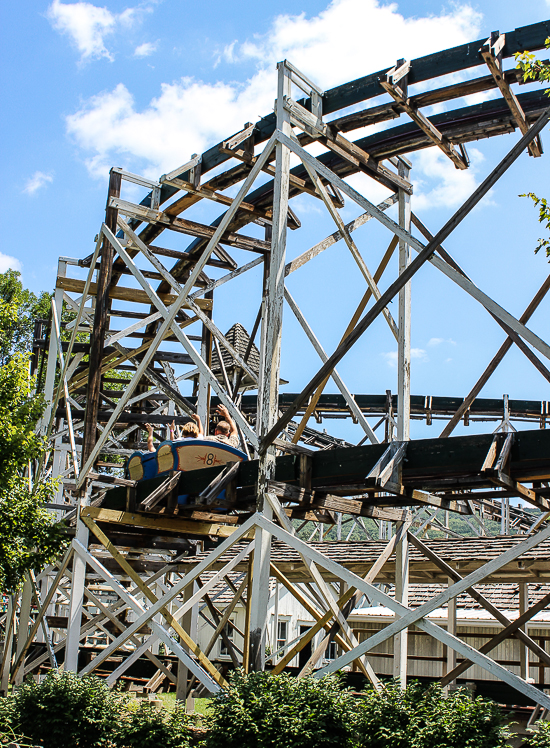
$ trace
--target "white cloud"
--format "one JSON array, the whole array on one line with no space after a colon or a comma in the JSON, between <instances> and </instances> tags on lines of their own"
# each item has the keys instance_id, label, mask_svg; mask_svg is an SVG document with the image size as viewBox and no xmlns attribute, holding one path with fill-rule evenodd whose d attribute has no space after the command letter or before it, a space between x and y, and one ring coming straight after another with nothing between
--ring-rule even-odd
<instances>
[{"instance_id":1,"label":"white cloud","mask_svg":"<svg viewBox=\"0 0 550 748\"><path fill-rule=\"evenodd\" d=\"M448 344L452 345L456 345L456 341L450 338L447 339L443 338L433 337L428 341L427 345L430 347L438 346L445 343Z\"/></svg>"},{"instance_id":2,"label":"white cloud","mask_svg":"<svg viewBox=\"0 0 550 748\"><path fill-rule=\"evenodd\" d=\"M117 28L130 26L135 19L137 14L145 9L129 8L118 14L110 12L106 7L98 7L88 2L63 3L58 0L53 0L46 13L54 29L68 36L81 55L81 62L104 57L111 61L115 58L105 45L105 37L113 33Z\"/></svg>"},{"instance_id":3,"label":"white cloud","mask_svg":"<svg viewBox=\"0 0 550 748\"><path fill-rule=\"evenodd\" d=\"M241 129L248 113L251 120L265 113L272 104L272 94L261 77L257 77L241 90L232 85L221 83L212 85L185 78L170 84L162 84L160 95L141 111L136 110L133 94L121 83L114 90L94 96L82 109L67 118L67 128L69 133L83 149L92 154L86 161L92 175L104 177L109 167L114 164L137 168L142 173L157 177L189 159L192 153L200 153L225 136Z\"/></svg>"},{"instance_id":4,"label":"white cloud","mask_svg":"<svg viewBox=\"0 0 550 748\"><path fill-rule=\"evenodd\" d=\"M386 361L388 365L392 368L396 368L398 361L398 351L383 352L381 355ZM425 350L420 348L411 348L411 360L415 359L425 361L429 360L427 354Z\"/></svg>"},{"instance_id":5,"label":"white cloud","mask_svg":"<svg viewBox=\"0 0 550 748\"><path fill-rule=\"evenodd\" d=\"M157 47L157 43L146 42L140 45L136 48L134 52L134 56L139 57L145 57L149 56L155 52Z\"/></svg>"},{"instance_id":6,"label":"white cloud","mask_svg":"<svg viewBox=\"0 0 550 748\"><path fill-rule=\"evenodd\" d=\"M478 169L485 159L482 153L476 148L469 148L470 167L465 170L457 169L445 153L435 146L410 155L413 165L412 176L414 177L415 191L413 198L413 210L419 211L431 208L447 207L452 208L462 204L478 185ZM490 194L484 198L483 205L491 204Z\"/></svg>"},{"instance_id":7,"label":"white cloud","mask_svg":"<svg viewBox=\"0 0 550 748\"><path fill-rule=\"evenodd\" d=\"M439 15L405 17L399 11L396 3L384 4L375 0L334 0L316 16L307 19L305 12L295 16L285 15L278 16L267 34L244 43L231 54L236 58L252 58L259 61L289 59L301 70L322 86L326 88L394 64L397 58L411 59L441 50L441 40L445 38L446 46L454 46L471 40L478 33L481 17L469 4L457 5L450 10Z\"/></svg>"},{"instance_id":8,"label":"white cloud","mask_svg":"<svg viewBox=\"0 0 550 748\"><path fill-rule=\"evenodd\" d=\"M0 273L4 273L9 269L16 271L22 271L22 266L19 260L11 256L4 254L0 252Z\"/></svg>"},{"instance_id":9,"label":"white cloud","mask_svg":"<svg viewBox=\"0 0 550 748\"><path fill-rule=\"evenodd\" d=\"M48 183L51 183L53 180L53 175L45 173L40 171L36 171L27 181L23 190L24 194L33 195L41 188Z\"/></svg>"},{"instance_id":10,"label":"white cloud","mask_svg":"<svg viewBox=\"0 0 550 748\"><path fill-rule=\"evenodd\" d=\"M214 63L247 61L255 63L255 72L243 83L209 83L187 78L162 84L160 93L139 111L136 107L133 93L121 84L88 100L80 110L67 118L68 132L86 153L86 162L92 174L105 176L108 166L118 164L156 176L186 161L193 152L200 152L242 127L246 121L255 121L272 109L276 86L275 62L282 59L289 59L325 89L393 64L398 57L410 59L440 50L442 38L447 46L458 45L478 36L481 16L468 5L457 5L439 15L403 17L395 3L384 5L376 0L334 0L314 17L280 15L266 34L240 43L235 41L228 45ZM82 45L82 53L88 56L109 56L102 37L113 30L107 18L96 23L98 40ZM89 9L108 12L85 3L76 3ZM56 7L67 7L55 0Z\"/></svg>"}]
</instances>

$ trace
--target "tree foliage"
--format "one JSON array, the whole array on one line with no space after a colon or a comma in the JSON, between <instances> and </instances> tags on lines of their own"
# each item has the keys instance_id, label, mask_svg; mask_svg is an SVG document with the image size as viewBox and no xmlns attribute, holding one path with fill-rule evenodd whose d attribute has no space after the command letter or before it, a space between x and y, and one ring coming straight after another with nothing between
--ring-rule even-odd
<instances>
[{"instance_id":1,"label":"tree foliage","mask_svg":"<svg viewBox=\"0 0 550 748\"><path fill-rule=\"evenodd\" d=\"M5 364L16 353L30 353L33 338L34 320L38 318L48 318L50 313L50 295L43 291L38 297L30 291L24 288L20 278L20 273L9 269L4 273L0 273L0 365Z\"/></svg>"},{"instance_id":2,"label":"tree foliage","mask_svg":"<svg viewBox=\"0 0 550 748\"><path fill-rule=\"evenodd\" d=\"M525 744L526 748L550 748L550 722L544 721L539 721L535 724L535 728L531 732L532 734Z\"/></svg>"},{"instance_id":3,"label":"tree foliage","mask_svg":"<svg viewBox=\"0 0 550 748\"><path fill-rule=\"evenodd\" d=\"M0 332L2 364L0 368L0 586L5 591L13 591L19 584L24 573L30 569L37 571L56 556L66 540L61 528L55 525L53 517L43 505L50 500L56 488L52 481L40 481L31 486L30 465L32 461L38 459L45 449L44 441L35 431L39 419L44 411L45 403L42 396L34 393L33 382L29 376L29 342L32 338L33 320L29 315L43 304L35 296L23 290L16 273L9 271L0 275Z\"/></svg>"},{"instance_id":4,"label":"tree foliage","mask_svg":"<svg viewBox=\"0 0 550 748\"><path fill-rule=\"evenodd\" d=\"M206 744L207 748L252 748L277 747L308 748L312 746L319 748L352 746L352 726L350 722L351 695L343 689L338 677L328 677L320 680L310 677L298 680L286 674L274 675L264 672L256 672L245 675L240 671L231 676L231 686L227 692L220 692L213 702Z\"/></svg>"},{"instance_id":5,"label":"tree foliage","mask_svg":"<svg viewBox=\"0 0 550 748\"><path fill-rule=\"evenodd\" d=\"M506 748L508 733L504 726L504 717L498 705L481 697L472 700L467 690L457 690L446 698L442 689L436 683L428 688L417 682L413 682L404 690L396 683L387 684L381 692L371 690L366 693L357 712L357 737L356 748L456 748Z\"/></svg>"},{"instance_id":6,"label":"tree foliage","mask_svg":"<svg viewBox=\"0 0 550 748\"><path fill-rule=\"evenodd\" d=\"M301 748L335 746L346 748L476 748L506 748L508 735L501 710L494 702L479 697L473 700L465 689L457 691L446 697L438 685L427 687L413 682L404 690L396 683L387 683L379 692L373 689L356 696L343 687L342 680L336 676L296 679L287 674L274 676L268 673L236 674L231 677L230 689L214 698L205 748Z\"/></svg>"},{"instance_id":7,"label":"tree foliage","mask_svg":"<svg viewBox=\"0 0 550 748\"><path fill-rule=\"evenodd\" d=\"M28 681L12 695L0 700L0 737L18 735L18 744L38 745L48 748L186 748L190 745L189 718L180 707L172 712L159 711L148 703L138 703L127 695L115 690L111 691L104 680L92 675L78 676L71 672L50 671L42 683L38 684L33 680Z\"/></svg>"},{"instance_id":8,"label":"tree foliage","mask_svg":"<svg viewBox=\"0 0 550 748\"><path fill-rule=\"evenodd\" d=\"M522 71L525 82L534 81L544 82L546 81L550 82L550 64L537 59L535 54L530 52L525 52L516 54L517 67ZM531 199L538 210L539 215L538 220L550 233L550 207L546 198L541 198L532 192L519 195L522 197L527 197ZM550 257L550 238L539 238L535 253L538 253L541 249L545 250L547 257ZM550 37L546 41L546 47L550 49ZM550 96L550 88L546 90L546 94Z\"/></svg>"}]
</instances>

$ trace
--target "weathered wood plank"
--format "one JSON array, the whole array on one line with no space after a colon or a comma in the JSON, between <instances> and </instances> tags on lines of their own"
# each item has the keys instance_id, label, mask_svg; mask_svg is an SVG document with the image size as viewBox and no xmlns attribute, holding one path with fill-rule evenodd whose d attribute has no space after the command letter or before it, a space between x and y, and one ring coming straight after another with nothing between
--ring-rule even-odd
<instances>
[{"instance_id":1,"label":"weathered wood plank","mask_svg":"<svg viewBox=\"0 0 550 748\"><path fill-rule=\"evenodd\" d=\"M150 299L144 290L115 286L109 289L109 298L138 303L151 304ZM62 277L58 277L56 281L56 288L60 288L68 292L81 293L84 289L85 282L77 279ZM166 305L170 305L177 299L176 295L169 293L158 293L159 296ZM196 299L195 302L201 309L206 310L212 309L212 301L207 299ZM97 293L97 283L91 283L89 290L90 295L95 296ZM189 305L184 302L182 308L189 308Z\"/></svg>"}]
</instances>

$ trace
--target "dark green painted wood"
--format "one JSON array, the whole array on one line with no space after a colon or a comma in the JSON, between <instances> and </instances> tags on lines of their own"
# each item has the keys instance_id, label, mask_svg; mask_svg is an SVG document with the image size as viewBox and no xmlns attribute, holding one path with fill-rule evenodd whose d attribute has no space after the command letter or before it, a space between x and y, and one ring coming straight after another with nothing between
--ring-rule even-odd
<instances>
[{"instance_id":1,"label":"dark green painted wood","mask_svg":"<svg viewBox=\"0 0 550 748\"><path fill-rule=\"evenodd\" d=\"M479 54L479 50L489 34L485 38L413 60L411 62L411 70L409 74L409 85L484 64ZM390 70L387 68L328 90L323 97L323 113L330 114L346 108L384 93L379 84L379 78ZM519 28L506 33L506 43L503 49L503 58L513 57L515 52L539 50L543 48L546 40L550 35L550 20ZM231 158L226 154L221 153L218 144L203 153L201 169L203 175ZM267 141L275 129L275 114L271 113L256 123L255 144ZM163 186L161 193L161 204L171 198L178 190L170 186ZM150 206L151 195L148 195L140 204ZM299 101L309 109L310 105L309 99ZM189 179L189 172L180 174L180 178Z\"/></svg>"},{"instance_id":2,"label":"dark green painted wood","mask_svg":"<svg viewBox=\"0 0 550 748\"><path fill-rule=\"evenodd\" d=\"M441 478L457 476L467 477L479 473L493 439L493 434L414 440L409 443L403 469L403 481L421 489L422 479L433 481ZM315 452L312 456L312 476L313 486L361 483L388 446L384 444L347 448L341 448ZM511 474L517 480L521 480L533 470L545 469L550 473L550 430L530 430L517 432L511 454ZM179 486L181 493L200 493L223 468L217 467L183 473ZM277 458L275 480L297 484L297 457L285 455ZM252 488L256 484L258 465L257 460L240 464L237 482L240 487ZM157 478L141 483L138 489L138 501L143 500L162 480ZM120 488L111 491L120 493Z\"/></svg>"}]
</instances>

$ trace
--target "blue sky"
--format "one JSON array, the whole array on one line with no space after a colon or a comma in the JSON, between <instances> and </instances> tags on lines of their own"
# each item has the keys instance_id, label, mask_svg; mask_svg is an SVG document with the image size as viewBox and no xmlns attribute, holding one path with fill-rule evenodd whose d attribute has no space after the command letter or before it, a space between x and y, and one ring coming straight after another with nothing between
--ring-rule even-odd
<instances>
[{"instance_id":1,"label":"blue sky","mask_svg":"<svg viewBox=\"0 0 550 748\"><path fill-rule=\"evenodd\" d=\"M441 3L425 0L389 4L370 0L247 2L231 3L166 0L147 2L28 2L7 4L3 11L2 210L3 221L0 271L11 265L22 271L25 284L36 292L53 289L58 255L82 257L92 252L93 240L104 215L108 167L115 165L155 178L269 111L275 95L275 62L285 56L326 89L394 63L398 57L411 58L548 18L550 3L539 0L528 2ZM524 155L445 245L480 287L518 317L549 271L546 259L532 253L541 232L532 205L517 195L528 190L548 195L546 158L534 159ZM486 312L430 266L413 281L413 393L464 395L502 342L503 334ZM434 233L518 139L514 134L470 144L471 167L467 172L459 172L434 148L412 156L415 188L413 208ZM334 348L365 287L344 248L336 246L287 283L328 353ZM352 392L378 392L397 387L393 340L384 321L378 321L339 369ZM484 391L484 395L550 399L549 385L519 352L512 351ZM309 379L318 362L287 308L282 373L295 391ZM215 317L222 330L239 320L250 328L257 309L259 273L230 290L229 285L218 296ZM304 228L289 235L289 257L295 256L335 229L313 200L300 199L294 204ZM371 221L355 238L373 270L391 237ZM545 339L549 306L546 301L532 319L531 328ZM388 193L366 177L353 182L375 201ZM217 213L209 206L199 206L196 220L211 220ZM360 212L348 204L342 213L347 220ZM330 430L347 434L348 426L336 422ZM435 436L433 429L417 427L417 435ZM187 241L180 237L169 246L185 248Z\"/></svg>"}]
</instances>

